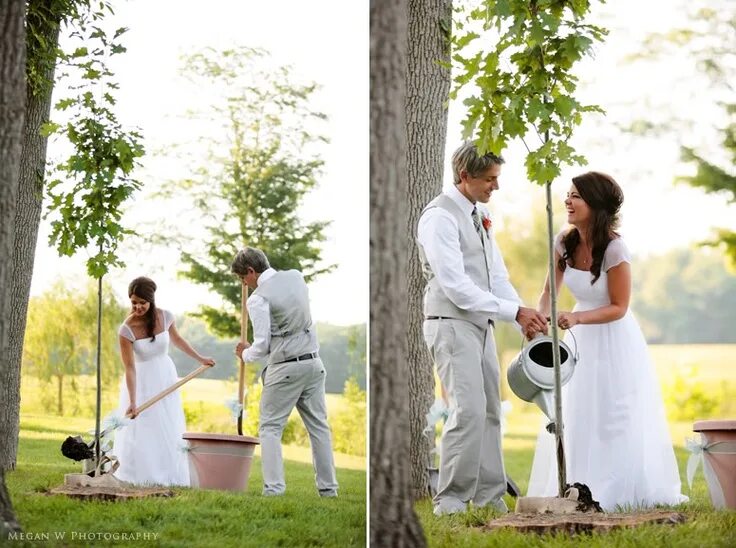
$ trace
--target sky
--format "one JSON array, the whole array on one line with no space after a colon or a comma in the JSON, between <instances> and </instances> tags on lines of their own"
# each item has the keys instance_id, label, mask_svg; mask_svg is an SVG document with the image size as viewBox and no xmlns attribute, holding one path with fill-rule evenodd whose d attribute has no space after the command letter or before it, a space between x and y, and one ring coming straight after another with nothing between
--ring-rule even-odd
<instances>
[{"instance_id":1,"label":"sky","mask_svg":"<svg viewBox=\"0 0 736 548\"><path fill-rule=\"evenodd\" d=\"M368 321L369 191L369 5L367 1L322 0L310 2L287 0L265 2L218 0L210 2L133 0L117 3L113 25L130 27L124 42L128 49L113 66L120 84L120 119L141 129L148 153L137 175L147 186L133 201L124 221L144 234L156 231L159 224L186 223L187 196L180 197L174 208L163 208L150 195L163 181L186 173L185 167L160 152L176 140L202 134L208 129L180 116L188 108L209 98L186 86L178 74L181 56L207 47L224 48L239 45L269 49L274 64L291 66L295 79L320 83L313 106L329 115L326 132L331 141L321 149L325 164L318 188L309 195L301 211L305 221L330 220L323 256L326 263L337 263L337 269L310 284L314 319L344 325ZM736 216L722 196L712 196L684 185L673 185L674 176L688 172L679 160L679 144L706 141L717 123L708 91L682 82L697 83L684 58L668 58L649 63L630 64L625 59L649 32L664 32L688 19L684 1L654 0L619 0L602 4L594 1L591 21L610 29L610 35L578 69L580 99L602 106L608 114L588 116L575 135L573 146L588 158L588 166L566 168L553 185L553 198L561 203L573 176L589 169L608 172L618 180L625 193L621 230L631 251L639 255L657 253L708 238L715 226L736 228ZM128 266L112 271L108 279L123 300L130 279L148 274L158 282L157 303L178 313L193 311L201 302L216 306L220 302L203 288L177 278L181 264L175 247L153 248L133 239L123 242L119 254ZM526 180L523 143L515 142L504 154L506 161L499 189L489 205L501 231L505 217L527 218L545 213L539 207L544 191ZM42 222L31 294L44 292L59 278L85 280L85 254L60 259L47 245L48 223ZM693 112L703 122L692 135L669 135L654 140L623 135L615 126L637 115L663 116L673 112ZM460 142L461 102L450 103L447 145L445 185L450 185L449 158ZM49 149L50 159L61 150L53 142Z\"/></svg>"},{"instance_id":2,"label":"sky","mask_svg":"<svg viewBox=\"0 0 736 548\"><path fill-rule=\"evenodd\" d=\"M313 319L343 325L366 322L368 317L368 46L368 2L273 0L268 2L216 0L210 2L159 0L115 1L110 26L130 28L123 41L128 51L111 64L120 85L118 113L121 122L141 129L147 154L135 177L144 182L144 189L133 198L123 222L141 233L155 232L158 224L187 223L187 217L178 211L188 206L185 195L165 209L149 194L165 181L187 173L162 151L177 140L189 139L206 132L207 128L180 116L193 105L206 103L208 98L187 86L178 74L181 56L209 47L221 49L237 46L259 47L270 51L273 66L290 65L295 82L315 82L322 87L314 94L312 106L329 117L324 130L331 141L320 149L324 164L318 187L308 196L299 213L305 221L330 220L322 250L325 264L337 264L336 270L310 283ZM121 299L125 299L128 282L138 275L148 275L158 283L157 303L178 313L195 310L200 302L218 306L219 298L208 295L206 289L178 278L179 252L171 246L152 248L133 238L123 242L118 252L128 266L113 271L108 278ZM59 278L84 279L86 255L82 252L71 258L61 258L47 245L48 223L42 222L31 294L44 292ZM59 156L64 147L50 143L49 157Z\"/></svg>"}]
</instances>

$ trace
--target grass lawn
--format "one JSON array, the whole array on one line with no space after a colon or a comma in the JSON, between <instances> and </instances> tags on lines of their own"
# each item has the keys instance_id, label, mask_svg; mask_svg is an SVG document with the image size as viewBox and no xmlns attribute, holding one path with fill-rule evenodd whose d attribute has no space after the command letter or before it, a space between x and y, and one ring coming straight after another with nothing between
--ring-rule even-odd
<instances>
[{"instance_id":1,"label":"grass lawn","mask_svg":"<svg viewBox=\"0 0 736 548\"><path fill-rule=\"evenodd\" d=\"M323 499L317 495L308 452L298 448L285 448L287 492L283 497L261 497L260 458L254 460L247 493L238 493L177 489L173 498L154 498L111 503L78 501L61 496L49 496L44 492L63 483L63 474L79 471L80 465L60 455L60 445L67 435L86 431L90 426L88 418L64 418L24 414L21 418L20 444L17 469L7 474L7 483L17 516L26 534L49 535L49 540L13 541L11 546L94 546L144 544L155 546L193 546L197 547L256 546L366 546L366 479L364 458L336 454L339 498ZM129 535L141 534L139 541L124 540L122 533Z\"/></svg>"},{"instance_id":2,"label":"grass lawn","mask_svg":"<svg viewBox=\"0 0 736 548\"><path fill-rule=\"evenodd\" d=\"M674 423L670 427L680 471L684 494L690 496L691 501L674 508L687 516L687 522L680 525L648 525L633 529L577 536L524 534L508 530L491 533L483 530L483 525L497 515L489 510L472 510L464 514L438 518L433 515L430 500L417 502L416 508L430 546L452 548L487 546L513 547L552 546L578 546L593 547L604 546L649 547L736 547L736 511L715 511L712 507L701 468L696 475L692 492L688 490L685 472L688 453L684 448L684 435L692 436L692 424ZM517 406L509 415L508 432L504 438L505 465L508 475L514 479L524 494L527 487L536 441L537 428L540 423L540 413L534 409ZM507 506L513 509L514 499L506 495Z\"/></svg>"}]
</instances>

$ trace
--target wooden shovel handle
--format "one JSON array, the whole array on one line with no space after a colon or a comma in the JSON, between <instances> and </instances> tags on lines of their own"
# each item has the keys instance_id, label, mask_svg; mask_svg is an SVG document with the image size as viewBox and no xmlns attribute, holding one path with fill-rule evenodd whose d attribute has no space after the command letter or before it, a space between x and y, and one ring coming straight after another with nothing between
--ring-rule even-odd
<instances>
[{"instance_id":1,"label":"wooden shovel handle","mask_svg":"<svg viewBox=\"0 0 736 548\"><path fill-rule=\"evenodd\" d=\"M136 408L136 415L140 414L141 412L150 407L174 391L193 378L197 376L210 367L211 366L203 365L196 370L190 373L171 386L167 388L155 396Z\"/></svg>"},{"instance_id":2,"label":"wooden shovel handle","mask_svg":"<svg viewBox=\"0 0 736 548\"><path fill-rule=\"evenodd\" d=\"M246 304L248 295L248 286L244 284L242 285L241 302L241 339L243 342L247 342L248 332L248 312ZM243 405L245 387L245 363L242 358L242 352L239 357L240 361L239 374L238 397L238 404ZM243 435L242 426L243 411L241 407L237 421L237 431L239 435Z\"/></svg>"}]
</instances>

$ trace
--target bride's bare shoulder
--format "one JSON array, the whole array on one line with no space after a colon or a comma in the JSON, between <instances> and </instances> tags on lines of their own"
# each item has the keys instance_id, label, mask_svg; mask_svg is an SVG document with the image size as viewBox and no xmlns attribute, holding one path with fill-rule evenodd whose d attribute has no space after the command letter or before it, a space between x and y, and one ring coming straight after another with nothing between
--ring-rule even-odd
<instances>
[{"instance_id":1,"label":"bride's bare shoulder","mask_svg":"<svg viewBox=\"0 0 736 548\"><path fill-rule=\"evenodd\" d=\"M131 312L126 318L123 323L129 327L133 327L140 324L141 323L139 319L133 314Z\"/></svg>"}]
</instances>

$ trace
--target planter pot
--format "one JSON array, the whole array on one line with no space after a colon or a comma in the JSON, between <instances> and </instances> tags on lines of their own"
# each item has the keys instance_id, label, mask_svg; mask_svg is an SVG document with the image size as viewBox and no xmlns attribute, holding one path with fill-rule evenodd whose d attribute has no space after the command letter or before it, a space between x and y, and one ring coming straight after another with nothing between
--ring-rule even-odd
<instances>
[{"instance_id":1,"label":"planter pot","mask_svg":"<svg viewBox=\"0 0 736 548\"><path fill-rule=\"evenodd\" d=\"M255 447L259 443L259 439L246 436L187 432L181 436L188 442L188 456L190 475L190 485L194 488L239 491L246 491Z\"/></svg>"},{"instance_id":2,"label":"planter pot","mask_svg":"<svg viewBox=\"0 0 736 548\"><path fill-rule=\"evenodd\" d=\"M704 472L712 502L715 508L723 508L736 509L736 420L705 420L694 422L693 431L701 433L701 443L699 447L702 451Z\"/></svg>"}]
</instances>

